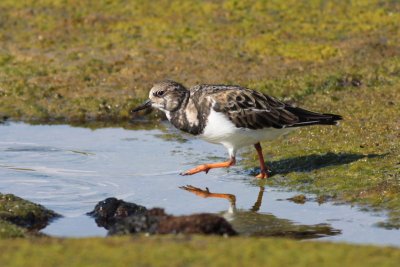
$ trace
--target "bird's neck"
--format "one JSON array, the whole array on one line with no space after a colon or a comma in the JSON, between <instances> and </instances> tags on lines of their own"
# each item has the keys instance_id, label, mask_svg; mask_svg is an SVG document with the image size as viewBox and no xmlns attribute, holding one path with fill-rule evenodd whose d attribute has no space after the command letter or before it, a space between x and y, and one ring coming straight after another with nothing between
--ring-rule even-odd
<instances>
[{"instance_id":1,"label":"bird's neck","mask_svg":"<svg viewBox=\"0 0 400 267\"><path fill-rule=\"evenodd\" d=\"M189 92L182 102L180 108L173 112L170 112L167 116L170 122L177 128L185 132L195 135L201 134L203 130L204 126L200 119L201 117L199 113L198 107L198 103L195 103L192 98L190 98Z\"/></svg>"}]
</instances>

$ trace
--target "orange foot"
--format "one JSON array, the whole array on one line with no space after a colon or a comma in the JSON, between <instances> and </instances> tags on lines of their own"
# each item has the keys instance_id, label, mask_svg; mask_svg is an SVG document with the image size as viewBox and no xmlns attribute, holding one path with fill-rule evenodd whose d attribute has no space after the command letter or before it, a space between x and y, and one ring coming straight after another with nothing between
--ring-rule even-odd
<instances>
[{"instance_id":1,"label":"orange foot","mask_svg":"<svg viewBox=\"0 0 400 267\"><path fill-rule=\"evenodd\" d=\"M202 164L204 165L200 165L187 171L180 173L180 174L185 176L186 175L192 175L203 171L207 174L210 169L210 167L206 165L208 164Z\"/></svg>"},{"instance_id":2,"label":"orange foot","mask_svg":"<svg viewBox=\"0 0 400 267\"><path fill-rule=\"evenodd\" d=\"M229 161L216 163L204 164L196 167L185 172L181 173L181 175L192 175L203 171L207 173L208 173L209 170L215 168L224 168L229 167L235 164L235 158L231 158Z\"/></svg>"},{"instance_id":3,"label":"orange foot","mask_svg":"<svg viewBox=\"0 0 400 267\"><path fill-rule=\"evenodd\" d=\"M269 178L271 176L269 174L265 172L262 172L256 176L256 178L261 179Z\"/></svg>"}]
</instances>

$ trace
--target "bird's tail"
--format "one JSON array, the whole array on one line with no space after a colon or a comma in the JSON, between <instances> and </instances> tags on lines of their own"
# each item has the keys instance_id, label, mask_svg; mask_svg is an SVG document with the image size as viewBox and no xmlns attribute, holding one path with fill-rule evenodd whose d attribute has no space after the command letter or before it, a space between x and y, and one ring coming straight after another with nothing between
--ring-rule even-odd
<instances>
[{"instance_id":1,"label":"bird's tail","mask_svg":"<svg viewBox=\"0 0 400 267\"><path fill-rule=\"evenodd\" d=\"M295 115L299 118L299 122L292 125L290 126L293 127L299 127L309 125L337 125L339 120L343 120L342 116L334 114L322 113L318 113L306 110L301 108L288 106L285 109Z\"/></svg>"}]
</instances>

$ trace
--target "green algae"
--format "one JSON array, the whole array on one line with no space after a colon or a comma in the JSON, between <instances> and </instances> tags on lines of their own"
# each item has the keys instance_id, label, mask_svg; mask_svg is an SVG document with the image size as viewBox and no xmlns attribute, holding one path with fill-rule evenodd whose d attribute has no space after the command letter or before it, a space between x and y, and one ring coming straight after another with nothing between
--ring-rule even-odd
<instances>
[{"instance_id":1,"label":"green algae","mask_svg":"<svg viewBox=\"0 0 400 267\"><path fill-rule=\"evenodd\" d=\"M0 239L7 238L19 238L26 237L26 229L25 229L7 221L1 220L0 218Z\"/></svg>"},{"instance_id":2,"label":"green algae","mask_svg":"<svg viewBox=\"0 0 400 267\"><path fill-rule=\"evenodd\" d=\"M305 195L301 194L299 194L287 199L288 200L293 202L297 204L302 204L306 203L307 199L307 197Z\"/></svg>"},{"instance_id":3,"label":"green algae","mask_svg":"<svg viewBox=\"0 0 400 267\"><path fill-rule=\"evenodd\" d=\"M2 229L7 229L12 233L19 233L21 227L26 229L33 230L38 230L45 227L52 220L60 216L56 213L52 211L47 209L42 206L29 201L23 199L11 194L0 194L0 218ZM12 226L8 223L14 224L16 226Z\"/></svg>"},{"instance_id":4,"label":"green algae","mask_svg":"<svg viewBox=\"0 0 400 267\"><path fill-rule=\"evenodd\" d=\"M0 239L30 237L37 235L37 231L47 226L50 221L60 216L54 212L45 208L42 206L23 199L11 194L0 194Z\"/></svg>"},{"instance_id":5,"label":"green algae","mask_svg":"<svg viewBox=\"0 0 400 267\"><path fill-rule=\"evenodd\" d=\"M131 266L268 266L365 266L397 266L400 259L400 250L393 248L366 246L359 246L344 244L334 244L322 242L298 242L276 238L228 238L189 236L179 236L149 237L139 236L134 238L128 237L69 239L51 239L45 238L26 240L7 240L0 241L0 265L5 266Z\"/></svg>"},{"instance_id":6,"label":"green algae","mask_svg":"<svg viewBox=\"0 0 400 267\"><path fill-rule=\"evenodd\" d=\"M174 141L180 143L185 143L189 140L183 137L183 136L179 134L169 133L164 133L162 134L158 134L154 135L154 136L162 139L166 141Z\"/></svg>"}]
</instances>

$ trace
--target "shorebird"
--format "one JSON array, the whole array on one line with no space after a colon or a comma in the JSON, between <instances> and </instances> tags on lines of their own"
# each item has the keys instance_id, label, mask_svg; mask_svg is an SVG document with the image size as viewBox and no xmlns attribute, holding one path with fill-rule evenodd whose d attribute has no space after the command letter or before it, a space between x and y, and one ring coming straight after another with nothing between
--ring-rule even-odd
<instances>
[{"instance_id":1,"label":"shorebird","mask_svg":"<svg viewBox=\"0 0 400 267\"><path fill-rule=\"evenodd\" d=\"M199 137L211 143L221 144L228 150L229 160L217 163L203 164L180 174L189 175L201 172L207 172L211 169L216 168L230 167L236 163L236 152L243 147L253 145L257 152L260 166L260 173L256 178L267 178L270 172L265 163L260 142L274 139L298 127L313 125L336 125L338 120L343 118L339 115L313 112L289 104L257 91L239 86L225 85L197 85L188 89L178 82L167 80L154 84L150 91L148 100L131 111L135 112L152 107L163 111L170 122L177 128L183 131Z\"/></svg>"}]
</instances>

